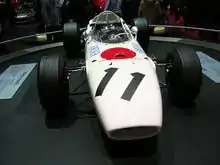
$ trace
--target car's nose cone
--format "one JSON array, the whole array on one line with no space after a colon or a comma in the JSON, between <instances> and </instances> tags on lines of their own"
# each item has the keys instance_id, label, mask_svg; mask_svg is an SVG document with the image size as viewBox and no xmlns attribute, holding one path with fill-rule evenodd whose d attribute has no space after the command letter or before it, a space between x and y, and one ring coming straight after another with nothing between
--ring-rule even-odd
<instances>
[{"instance_id":1,"label":"car's nose cone","mask_svg":"<svg viewBox=\"0 0 220 165\"><path fill-rule=\"evenodd\" d=\"M90 86L93 98L99 118L108 136L113 139L120 140L126 140L141 139L153 136L159 132L162 125L162 105L160 89L155 70L152 66L148 60L136 60L136 62L132 59L120 61L116 60L110 66L106 63L95 64L88 72L88 79Z\"/></svg>"}]
</instances>

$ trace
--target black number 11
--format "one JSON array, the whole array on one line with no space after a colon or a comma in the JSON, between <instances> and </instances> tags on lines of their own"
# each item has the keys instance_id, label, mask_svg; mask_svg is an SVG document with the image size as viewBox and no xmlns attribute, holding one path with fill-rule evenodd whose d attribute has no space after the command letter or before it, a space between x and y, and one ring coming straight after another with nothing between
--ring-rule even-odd
<instances>
[{"instance_id":1,"label":"black number 11","mask_svg":"<svg viewBox=\"0 0 220 165\"><path fill-rule=\"evenodd\" d=\"M135 92L143 79L145 76L144 74L137 72L131 74L133 77L131 81L125 90L122 96L121 95L121 99L123 99L129 101L130 101ZM101 81L97 89L95 96L101 96L103 93L107 85L111 79L118 69L119 68L110 68L105 70L106 74L105 75Z\"/></svg>"}]
</instances>

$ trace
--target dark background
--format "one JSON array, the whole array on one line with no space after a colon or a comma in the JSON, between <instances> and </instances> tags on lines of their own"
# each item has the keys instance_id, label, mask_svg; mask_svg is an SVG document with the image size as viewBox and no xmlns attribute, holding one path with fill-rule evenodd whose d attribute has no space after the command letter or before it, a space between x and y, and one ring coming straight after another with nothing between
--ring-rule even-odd
<instances>
[{"instance_id":1,"label":"dark background","mask_svg":"<svg viewBox=\"0 0 220 165\"><path fill-rule=\"evenodd\" d=\"M168 100L166 90L163 90L164 112L164 118L162 132L156 137L142 141L123 143L116 143L108 140L103 133L91 102L87 96L71 97L72 103L69 108L68 115L61 118L48 115L40 106L36 88L36 69L30 78L27 79L25 85L18 91L23 94L5 102L0 99L0 165L16 165L20 164L25 165L82 165L107 165L180 165L220 165L220 129L219 118L220 114L219 107L220 89L219 84L215 83L205 76L203 76L203 84L200 95L196 100L196 105L189 108L177 108L171 105ZM213 3L204 1L193 0L188 2L189 4L188 22L193 25L207 27L216 27L220 17L216 14L218 10L217 2ZM2 63L0 69L0 74L9 66L13 64L32 63L38 62L43 55L48 55L52 53L57 53L64 54L63 48L57 48L49 50L31 54ZM15 25L11 26L0 40L5 40L36 33L37 29L38 23L32 23L33 24ZM179 44L151 41L149 48L149 53L153 53L158 59L164 59L165 55L173 47L179 46ZM20 41L7 44L6 54L28 47L32 47L36 45L25 45ZM207 49L194 47L197 50L201 50L220 62L219 52ZM79 74L75 74L71 79L71 85L76 86L84 79ZM163 69L159 69L158 74L161 79L164 80ZM88 90L87 84L82 90ZM75 61L70 61L71 66Z\"/></svg>"}]
</instances>

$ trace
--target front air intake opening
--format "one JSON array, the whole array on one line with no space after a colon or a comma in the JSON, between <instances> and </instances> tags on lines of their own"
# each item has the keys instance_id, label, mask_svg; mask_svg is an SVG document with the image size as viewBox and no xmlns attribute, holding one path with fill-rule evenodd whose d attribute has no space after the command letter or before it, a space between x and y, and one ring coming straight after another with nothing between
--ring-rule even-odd
<instances>
[{"instance_id":1,"label":"front air intake opening","mask_svg":"<svg viewBox=\"0 0 220 165\"><path fill-rule=\"evenodd\" d=\"M120 129L117 129L113 131L109 132L109 137L116 140L135 140L147 138L154 136L158 134L160 130L160 127L156 126L144 126L142 127L132 127Z\"/></svg>"},{"instance_id":2,"label":"front air intake opening","mask_svg":"<svg viewBox=\"0 0 220 165\"><path fill-rule=\"evenodd\" d=\"M126 55L122 54L117 54L114 56L119 57L124 57Z\"/></svg>"}]
</instances>

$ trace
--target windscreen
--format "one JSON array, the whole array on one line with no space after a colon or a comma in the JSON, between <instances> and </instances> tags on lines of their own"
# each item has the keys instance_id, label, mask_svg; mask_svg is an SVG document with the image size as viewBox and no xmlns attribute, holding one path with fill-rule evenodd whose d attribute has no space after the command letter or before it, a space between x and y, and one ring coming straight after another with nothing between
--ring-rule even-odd
<instances>
[{"instance_id":1,"label":"windscreen","mask_svg":"<svg viewBox=\"0 0 220 165\"><path fill-rule=\"evenodd\" d=\"M121 18L112 12L108 11L104 11L106 12L103 12L94 18L92 23L93 25L93 38L100 42L107 43L118 43L127 41L131 39L131 35L127 29L125 27L122 21L121 22Z\"/></svg>"},{"instance_id":2,"label":"windscreen","mask_svg":"<svg viewBox=\"0 0 220 165\"><path fill-rule=\"evenodd\" d=\"M94 24L103 24L116 23L120 23L121 21L120 17L118 16L114 13L110 11L105 11L101 13L94 18L93 21Z\"/></svg>"}]
</instances>

